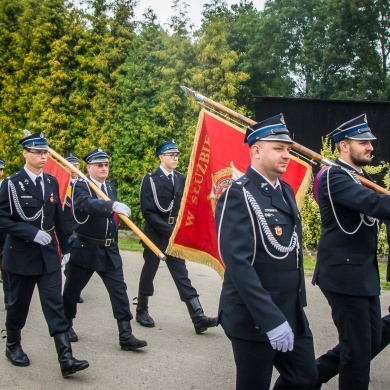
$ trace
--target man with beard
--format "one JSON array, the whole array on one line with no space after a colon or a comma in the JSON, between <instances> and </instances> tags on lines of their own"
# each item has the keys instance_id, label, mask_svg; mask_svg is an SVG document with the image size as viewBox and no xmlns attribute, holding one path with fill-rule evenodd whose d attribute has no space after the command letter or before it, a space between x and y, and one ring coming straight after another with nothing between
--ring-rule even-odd
<instances>
[{"instance_id":1,"label":"man with beard","mask_svg":"<svg viewBox=\"0 0 390 390\"><path fill-rule=\"evenodd\" d=\"M318 249L317 262L312 283L318 285L326 298L332 310L332 317L339 334L339 344L317 359L318 375L317 389L339 372L339 390L359 390L368 389L371 353L380 347L382 330L380 302L380 285L376 249L377 249L378 219L390 219L390 197L363 187L356 173L372 180L362 168L371 163L373 147L371 142L376 139L368 126L366 115L364 114L339 126L332 134L339 156L336 161L338 165L325 170L318 182L318 200L321 214L322 228Z\"/></svg>"}]
</instances>

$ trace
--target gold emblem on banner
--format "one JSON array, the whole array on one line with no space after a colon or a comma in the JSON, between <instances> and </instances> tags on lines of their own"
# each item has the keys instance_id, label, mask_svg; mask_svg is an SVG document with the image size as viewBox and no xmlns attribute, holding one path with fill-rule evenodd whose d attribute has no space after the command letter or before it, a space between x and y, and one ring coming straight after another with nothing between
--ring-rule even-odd
<instances>
[{"instance_id":1,"label":"gold emblem on banner","mask_svg":"<svg viewBox=\"0 0 390 390\"><path fill-rule=\"evenodd\" d=\"M275 227L275 233L277 236L281 236L283 234L282 227L280 227L279 225Z\"/></svg>"}]
</instances>

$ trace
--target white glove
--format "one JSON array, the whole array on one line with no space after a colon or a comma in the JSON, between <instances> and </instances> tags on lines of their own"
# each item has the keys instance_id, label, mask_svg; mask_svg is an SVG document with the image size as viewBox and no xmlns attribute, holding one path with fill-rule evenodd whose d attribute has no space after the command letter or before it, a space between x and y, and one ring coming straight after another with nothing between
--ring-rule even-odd
<instances>
[{"instance_id":1,"label":"white glove","mask_svg":"<svg viewBox=\"0 0 390 390\"><path fill-rule=\"evenodd\" d=\"M120 202L115 201L113 205L113 211L119 214L123 214L127 216L128 217L130 217L131 213L131 211L129 207L125 204Z\"/></svg>"},{"instance_id":2,"label":"white glove","mask_svg":"<svg viewBox=\"0 0 390 390\"><path fill-rule=\"evenodd\" d=\"M64 266L69 262L70 258L70 253L66 253L68 254L64 254L62 258L61 265L62 268Z\"/></svg>"},{"instance_id":3,"label":"white glove","mask_svg":"<svg viewBox=\"0 0 390 390\"><path fill-rule=\"evenodd\" d=\"M273 348L283 352L289 351L293 351L294 336L292 330L287 321L285 322L268 332L267 331L267 335Z\"/></svg>"},{"instance_id":4,"label":"white glove","mask_svg":"<svg viewBox=\"0 0 390 390\"><path fill-rule=\"evenodd\" d=\"M46 232L42 230L39 230L35 237L33 241L41 245L45 245L49 244L52 240L52 239L51 235Z\"/></svg>"}]
</instances>

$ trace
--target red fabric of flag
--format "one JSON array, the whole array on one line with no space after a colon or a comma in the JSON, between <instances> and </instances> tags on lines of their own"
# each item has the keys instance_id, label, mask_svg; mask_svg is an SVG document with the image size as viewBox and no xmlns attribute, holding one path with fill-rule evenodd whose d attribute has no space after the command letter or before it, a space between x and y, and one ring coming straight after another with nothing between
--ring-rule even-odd
<instances>
[{"instance_id":1,"label":"red fabric of flag","mask_svg":"<svg viewBox=\"0 0 390 390\"><path fill-rule=\"evenodd\" d=\"M64 206L71 175L63 166L49 156L48 157L47 161L43 169L44 172L49 173L56 177L59 184L59 189L60 199L62 206Z\"/></svg>"},{"instance_id":2,"label":"red fabric of flag","mask_svg":"<svg viewBox=\"0 0 390 390\"><path fill-rule=\"evenodd\" d=\"M203 109L200 114L190 161L182 203L177 222L166 252L171 255L210 266L222 276L225 268L219 255L214 216L216 201L231 182L244 174L250 164L249 146L243 143L245 130ZM293 157L289 163L288 170L283 177L293 188L296 195L302 193L306 194L311 178L311 169L308 164ZM305 182L306 189L301 185Z\"/></svg>"}]
</instances>

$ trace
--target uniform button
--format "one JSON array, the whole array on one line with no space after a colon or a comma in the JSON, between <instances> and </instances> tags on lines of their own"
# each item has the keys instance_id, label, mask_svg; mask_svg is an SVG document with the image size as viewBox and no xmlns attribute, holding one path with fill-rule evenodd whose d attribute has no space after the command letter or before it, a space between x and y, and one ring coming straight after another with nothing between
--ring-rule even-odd
<instances>
[{"instance_id":1,"label":"uniform button","mask_svg":"<svg viewBox=\"0 0 390 390\"><path fill-rule=\"evenodd\" d=\"M299 290L299 293L303 292L302 291L301 287Z\"/></svg>"},{"instance_id":2,"label":"uniform button","mask_svg":"<svg viewBox=\"0 0 390 390\"><path fill-rule=\"evenodd\" d=\"M347 259L347 262L351 261L349 260L351 259Z\"/></svg>"},{"instance_id":3,"label":"uniform button","mask_svg":"<svg viewBox=\"0 0 390 390\"><path fill-rule=\"evenodd\" d=\"M259 327L257 326L255 326L255 329L259 329Z\"/></svg>"}]
</instances>

